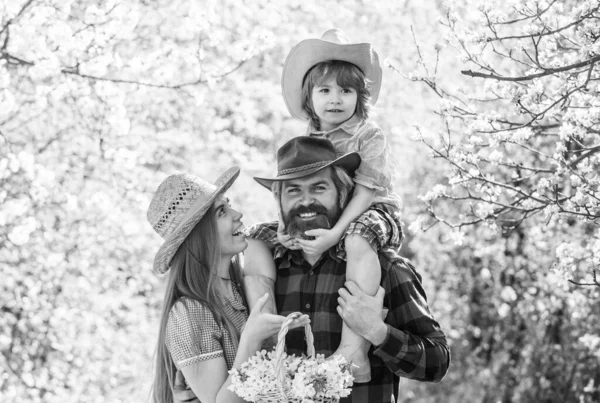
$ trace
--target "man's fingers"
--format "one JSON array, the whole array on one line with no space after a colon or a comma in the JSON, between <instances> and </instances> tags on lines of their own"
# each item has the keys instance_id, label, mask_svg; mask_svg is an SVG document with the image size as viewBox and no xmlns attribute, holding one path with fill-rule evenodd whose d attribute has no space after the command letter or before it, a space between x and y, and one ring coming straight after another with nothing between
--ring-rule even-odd
<instances>
[{"instance_id":1,"label":"man's fingers","mask_svg":"<svg viewBox=\"0 0 600 403\"><path fill-rule=\"evenodd\" d=\"M356 295L364 292L352 281L346 281L344 285L349 290L352 295Z\"/></svg>"},{"instance_id":2,"label":"man's fingers","mask_svg":"<svg viewBox=\"0 0 600 403\"><path fill-rule=\"evenodd\" d=\"M344 288L340 288L338 291L338 293L340 296L344 301L350 297L351 297L351 294ZM339 297L338 300L339 302Z\"/></svg>"}]
</instances>

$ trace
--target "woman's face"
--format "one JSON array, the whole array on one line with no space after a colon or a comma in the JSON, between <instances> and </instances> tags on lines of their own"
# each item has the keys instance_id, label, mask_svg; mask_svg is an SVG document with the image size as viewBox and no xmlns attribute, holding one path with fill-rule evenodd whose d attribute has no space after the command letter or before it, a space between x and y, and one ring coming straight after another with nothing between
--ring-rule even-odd
<instances>
[{"instance_id":1,"label":"woman's face","mask_svg":"<svg viewBox=\"0 0 600 403\"><path fill-rule=\"evenodd\" d=\"M246 249L248 244L242 231L244 227L241 221L243 215L239 212L233 209L230 204L228 199L221 194L214 202L214 211L218 237L221 253L221 255L230 258Z\"/></svg>"}]
</instances>

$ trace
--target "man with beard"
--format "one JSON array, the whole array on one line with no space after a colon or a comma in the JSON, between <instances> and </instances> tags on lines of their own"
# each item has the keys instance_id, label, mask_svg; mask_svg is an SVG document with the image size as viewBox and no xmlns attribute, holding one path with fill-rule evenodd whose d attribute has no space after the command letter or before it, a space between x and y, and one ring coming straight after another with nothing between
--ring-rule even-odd
<instances>
[{"instance_id":1,"label":"man with beard","mask_svg":"<svg viewBox=\"0 0 600 403\"><path fill-rule=\"evenodd\" d=\"M449 351L444 333L429 311L420 276L409 261L399 256L397 251L382 247L393 235L384 213L351 224L350 232L368 238L374 249L378 250L381 267L371 268L382 272L381 286L375 296L366 295L356 284L345 280L345 254L342 241L323 254L311 254L302 249L292 251L279 244L272 250L276 268L275 297L278 314L286 315L296 311L310 315L316 353L331 355L340 343L342 320L356 333L373 344L368 354L371 370L371 380L367 383L355 384L351 395L341 402L394 402L398 395L399 376L422 381L439 382L446 374L449 363ZM278 174L271 178L254 178L257 182L272 191L280 207L280 213L286 232L297 240L299 247L303 245L304 232L310 229L331 228L339 217L352 191L353 183L350 176L360 164L360 157L356 152L337 157L333 145L328 140L305 136L300 136L289 141L278 150ZM307 351L303 331L289 331L286 341L287 353L299 355ZM277 224L261 224L249 230L249 236L270 243L277 237ZM388 311L384 319L383 310Z\"/></svg>"}]
</instances>

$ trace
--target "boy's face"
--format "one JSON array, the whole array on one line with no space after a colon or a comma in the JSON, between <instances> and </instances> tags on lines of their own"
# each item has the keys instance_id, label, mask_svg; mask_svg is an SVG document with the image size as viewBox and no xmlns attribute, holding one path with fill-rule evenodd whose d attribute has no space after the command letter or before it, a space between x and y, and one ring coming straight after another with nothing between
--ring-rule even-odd
<instances>
[{"instance_id":1,"label":"boy's face","mask_svg":"<svg viewBox=\"0 0 600 403\"><path fill-rule=\"evenodd\" d=\"M335 76L331 78L312 89L312 107L319 119L320 125L320 129L326 131L333 129L352 117L355 113L357 102L357 93L354 88L346 87L346 88L338 86Z\"/></svg>"}]
</instances>

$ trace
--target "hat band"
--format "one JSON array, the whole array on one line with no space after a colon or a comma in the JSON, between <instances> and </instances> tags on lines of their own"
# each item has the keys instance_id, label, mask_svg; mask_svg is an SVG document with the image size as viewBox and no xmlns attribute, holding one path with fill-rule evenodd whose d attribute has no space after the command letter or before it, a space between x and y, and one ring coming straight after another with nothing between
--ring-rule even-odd
<instances>
[{"instance_id":1,"label":"hat band","mask_svg":"<svg viewBox=\"0 0 600 403\"><path fill-rule=\"evenodd\" d=\"M329 164L334 161L329 160L327 161L321 161L306 165L298 167L290 168L282 170L278 172L277 177L288 174L302 171L318 167L324 166Z\"/></svg>"}]
</instances>

